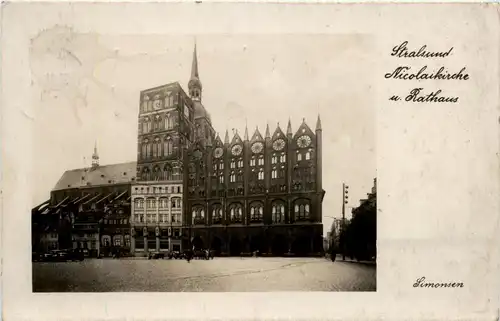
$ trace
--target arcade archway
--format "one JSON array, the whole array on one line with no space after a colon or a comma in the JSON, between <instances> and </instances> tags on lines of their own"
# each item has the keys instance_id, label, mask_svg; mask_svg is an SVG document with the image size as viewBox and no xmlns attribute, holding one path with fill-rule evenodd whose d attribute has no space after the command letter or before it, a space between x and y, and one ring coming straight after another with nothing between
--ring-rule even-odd
<instances>
[{"instance_id":1,"label":"arcade archway","mask_svg":"<svg viewBox=\"0 0 500 321\"><path fill-rule=\"evenodd\" d=\"M195 250L197 250L204 249L204 246L202 238L199 236L197 236L192 239L192 245Z\"/></svg>"},{"instance_id":2,"label":"arcade archway","mask_svg":"<svg viewBox=\"0 0 500 321\"><path fill-rule=\"evenodd\" d=\"M283 235L277 235L273 238L272 245L272 254L277 256L281 256L288 252L287 245L286 237Z\"/></svg>"},{"instance_id":3,"label":"arcade archway","mask_svg":"<svg viewBox=\"0 0 500 321\"><path fill-rule=\"evenodd\" d=\"M211 245L210 249L215 252L215 255L220 255L220 254L222 250L222 240L218 237L213 237L211 244Z\"/></svg>"},{"instance_id":4,"label":"arcade archway","mask_svg":"<svg viewBox=\"0 0 500 321\"><path fill-rule=\"evenodd\" d=\"M233 256L239 256L241 253L243 249L241 240L238 238L231 238L230 247L230 255Z\"/></svg>"}]
</instances>

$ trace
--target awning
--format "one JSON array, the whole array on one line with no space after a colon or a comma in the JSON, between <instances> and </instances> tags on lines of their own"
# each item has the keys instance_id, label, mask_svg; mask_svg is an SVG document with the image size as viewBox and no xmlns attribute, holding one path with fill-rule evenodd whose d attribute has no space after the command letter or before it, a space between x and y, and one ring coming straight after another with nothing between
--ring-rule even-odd
<instances>
[{"instance_id":1,"label":"awning","mask_svg":"<svg viewBox=\"0 0 500 321\"><path fill-rule=\"evenodd\" d=\"M74 204L77 204L81 202L90 196L90 194L87 194L74 201Z\"/></svg>"},{"instance_id":2,"label":"awning","mask_svg":"<svg viewBox=\"0 0 500 321\"><path fill-rule=\"evenodd\" d=\"M36 211L37 211L45 207L50 203L50 199L49 199L35 207L35 208L32 209Z\"/></svg>"},{"instance_id":3,"label":"awning","mask_svg":"<svg viewBox=\"0 0 500 321\"><path fill-rule=\"evenodd\" d=\"M98 193L100 194L98 194L89 200L82 204L85 205L91 203L93 201L102 195L103 194Z\"/></svg>"},{"instance_id":4,"label":"awning","mask_svg":"<svg viewBox=\"0 0 500 321\"><path fill-rule=\"evenodd\" d=\"M128 192L126 191L125 191L119 195L114 199L112 200L115 201L119 199Z\"/></svg>"},{"instance_id":5,"label":"awning","mask_svg":"<svg viewBox=\"0 0 500 321\"><path fill-rule=\"evenodd\" d=\"M69 199L69 196L68 196L65 198L58 204L54 207L56 209L60 206L66 201Z\"/></svg>"},{"instance_id":6,"label":"awning","mask_svg":"<svg viewBox=\"0 0 500 321\"><path fill-rule=\"evenodd\" d=\"M107 199L111 196L115 194L114 192L112 193L111 193L107 195L103 198L96 202L96 205Z\"/></svg>"}]
</instances>

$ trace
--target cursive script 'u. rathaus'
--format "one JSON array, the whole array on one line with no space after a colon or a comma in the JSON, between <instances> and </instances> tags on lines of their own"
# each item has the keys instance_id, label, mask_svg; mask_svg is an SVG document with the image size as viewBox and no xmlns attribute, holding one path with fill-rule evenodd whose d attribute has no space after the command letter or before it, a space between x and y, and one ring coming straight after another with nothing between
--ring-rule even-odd
<instances>
[{"instance_id":1,"label":"cursive script 'u. rathaus'","mask_svg":"<svg viewBox=\"0 0 500 321\"><path fill-rule=\"evenodd\" d=\"M444 58L449 56L452 52L454 48L452 46L448 51L440 52L436 52L428 51L426 45L424 45L419 49L410 51L407 47L409 41L404 41L399 45L395 46L392 51L391 56L395 56L401 58Z\"/></svg>"}]
</instances>

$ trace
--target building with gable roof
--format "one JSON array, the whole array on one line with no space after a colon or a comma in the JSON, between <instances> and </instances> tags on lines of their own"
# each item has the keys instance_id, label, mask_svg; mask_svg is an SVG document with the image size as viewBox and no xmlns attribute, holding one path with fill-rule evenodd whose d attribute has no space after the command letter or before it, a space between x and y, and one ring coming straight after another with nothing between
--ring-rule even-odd
<instances>
[{"instance_id":1,"label":"building with gable roof","mask_svg":"<svg viewBox=\"0 0 500 321\"><path fill-rule=\"evenodd\" d=\"M319 115L314 130L303 120L294 133L290 120L285 133L278 125L272 134L268 125L263 136L257 127L250 138L246 127L243 139L236 131L231 139L226 129L224 140L215 133L210 116L202 102L202 87L195 44L187 94L177 81L141 91L138 118L137 161L101 166L95 145L91 167L66 171L52 190L50 200L33 208L33 249L48 247L41 240L45 232L54 234L54 225L57 232L57 248L82 248L96 255L110 255L117 252L143 255L149 251L184 250L190 248L210 248L220 255L239 255L256 251L270 255L309 255L322 253L322 203L325 192L322 187L322 130ZM49 246L55 247L52 237Z\"/></svg>"}]
</instances>

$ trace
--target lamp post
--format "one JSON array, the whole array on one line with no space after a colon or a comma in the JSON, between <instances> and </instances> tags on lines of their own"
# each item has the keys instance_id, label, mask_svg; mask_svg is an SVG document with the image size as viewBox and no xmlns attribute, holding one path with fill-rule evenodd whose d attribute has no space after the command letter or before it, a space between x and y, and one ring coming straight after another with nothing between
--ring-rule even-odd
<instances>
[{"instance_id":1,"label":"lamp post","mask_svg":"<svg viewBox=\"0 0 500 321\"><path fill-rule=\"evenodd\" d=\"M342 251L342 255L344 262L345 260L345 206L348 202L348 194L349 186L344 183L343 182L342 195L342 218L341 231L342 239L341 237L342 243L342 247L341 245Z\"/></svg>"}]
</instances>

